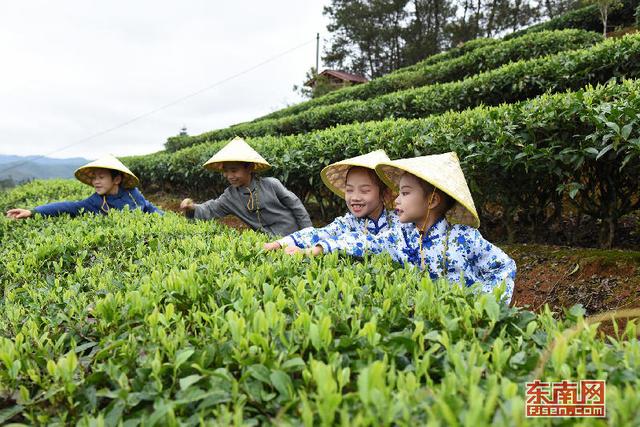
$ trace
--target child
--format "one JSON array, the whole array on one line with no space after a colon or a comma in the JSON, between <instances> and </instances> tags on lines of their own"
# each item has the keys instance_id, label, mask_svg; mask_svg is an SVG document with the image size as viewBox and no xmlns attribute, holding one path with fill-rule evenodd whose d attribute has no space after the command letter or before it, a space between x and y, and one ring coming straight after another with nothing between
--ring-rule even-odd
<instances>
[{"instance_id":1,"label":"child","mask_svg":"<svg viewBox=\"0 0 640 427\"><path fill-rule=\"evenodd\" d=\"M385 209L385 201L392 201L392 194L389 186L380 179L375 172L375 168L378 163L390 160L383 150L378 150L367 154L341 161L325 167L321 173L321 177L327 187L346 202L349 213L341 217L336 218L333 222L322 228L306 228L289 235L284 238L264 245L264 250L271 250L284 248L287 253L292 254L316 245L319 241L348 232L369 233L375 235L393 225L398 223L397 215Z\"/></svg>"},{"instance_id":2,"label":"child","mask_svg":"<svg viewBox=\"0 0 640 427\"><path fill-rule=\"evenodd\" d=\"M380 163L376 168L379 175L397 184L399 192L396 202L397 213L402 226L393 228L377 236L370 235L364 236L352 233L323 240L312 250L313 255L344 249L349 255L362 256L365 248L374 253L388 252L394 261L417 266L422 270L427 270L432 279L444 277L453 282L458 282L462 278L466 286L481 282L483 291L488 292L505 281L506 287L504 301L509 302L512 296L516 271L516 263L497 247L485 240L477 229L480 221L456 154L446 153L440 155L426 156Z\"/></svg>"},{"instance_id":3,"label":"child","mask_svg":"<svg viewBox=\"0 0 640 427\"><path fill-rule=\"evenodd\" d=\"M7 212L7 217L14 219L22 219L31 217L35 212L44 216L57 216L63 214L75 216L83 212L98 214L107 214L111 209L122 210L127 206L131 209L140 209L146 213L163 213L144 197L137 187L140 181L130 170L115 157L109 155L79 168L75 171L75 177L85 184L93 186L96 192L88 198L80 201L57 202L35 207L33 211L25 209L12 209Z\"/></svg>"},{"instance_id":4,"label":"child","mask_svg":"<svg viewBox=\"0 0 640 427\"><path fill-rule=\"evenodd\" d=\"M205 168L223 172L230 185L220 197L197 205L190 199L184 199L179 207L187 217L206 220L214 218L220 218L230 214L235 215L255 230L259 230L274 236L284 236L311 225L309 215L297 196L285 188L279 180L273 177L259 178L254 173L269 169L271 165L242 139L237 136L204 164Z\"/></svg>"}]
</instances>

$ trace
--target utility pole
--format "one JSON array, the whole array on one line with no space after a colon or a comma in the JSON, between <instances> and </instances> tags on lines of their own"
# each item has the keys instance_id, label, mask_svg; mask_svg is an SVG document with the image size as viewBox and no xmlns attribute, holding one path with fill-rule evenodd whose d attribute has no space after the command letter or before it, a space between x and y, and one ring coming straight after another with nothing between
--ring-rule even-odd
<instances>
[{"instance_id":1,"label":"utility pole","mask_svg":"<svg viewBox=\"0 0 640 427\"><path fill-rule=\"evenodd\" d=\"M315 73L318 74L319 72L319 33L317 33L316 36L316 60Z\"/></svg>"}]
</instances>

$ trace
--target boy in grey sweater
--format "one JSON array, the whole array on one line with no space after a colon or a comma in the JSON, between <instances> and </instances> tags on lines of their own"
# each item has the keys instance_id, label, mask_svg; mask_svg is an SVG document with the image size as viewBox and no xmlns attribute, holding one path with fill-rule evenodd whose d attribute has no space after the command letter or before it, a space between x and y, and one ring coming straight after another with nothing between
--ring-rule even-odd
<instances>
[{"instance_id":1,"label":"boy in grey sweater","mask_svg":"<svg viewBox=\"0 0 640 427\"><path fill-rule=\"evenodd\" d=\"M312 226L309 216L300 199L285 187L278 179L271 177L259 177L254 173L270 168L270 164L243 140L237 137L207 161L203 167L222 172L230 185L220 197L198 205L190 199L183 200L180 207L187 217L206 220L223 217L230 214L238 217L254 230L258 230L273 236L284 236L301 229Z\"/></svg>"}]
</instances>

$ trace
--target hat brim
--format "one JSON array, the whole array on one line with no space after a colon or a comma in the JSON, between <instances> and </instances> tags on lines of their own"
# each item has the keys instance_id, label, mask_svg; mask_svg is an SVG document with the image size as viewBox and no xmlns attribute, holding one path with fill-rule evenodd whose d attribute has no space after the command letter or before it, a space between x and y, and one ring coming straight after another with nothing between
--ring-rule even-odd
<instances>
[{"instance_id":1,"label":"hat brim","mask_svg":"<svg viewBox=\"0 0 640 427\"><path fill-rule=\"evenodd\" d=\"M335 194L342 199L345 199L346 185L347 176L351 168L356 167L360 167L371 170L375 173L375 169L368 165L353 163L341 163L326 166L321 172L321 178L325 185ZM385 201L385 205L388 209L393 207L393 196L394 190L393 183L386 180L386 178L379 175L378 176L391 193L392 197L388 200Z\"/></svg>"},{"instance_id":2,"label":"hat brim","mask_svg":"<svg viewBox=\"0 0 640 427\"><path fill-rule=\"evenodd\" d=\"M122 178L121 187L129 189L134 188L139 186L139 179L131 172L127 170L123 170L120 168L95 165L93 166L84 166L77 169L74 174L79 181L90 186L93 186L93 172L97 169L115 170L121 173Z\"/></svg>"},{"instance_id":3,"label":"hat brim","mask_svg":"<svg viewBox=\"0 0 640 427\"><path fill-rule=\"evenodd\" d=\"M254 172L262 172L267 170L271 168L271 165L267 163L257 162L242 160L226 160L224 161L208 162L203 165L204 168L214 171L223 172L225 163L252 163L254 166Z\"/></svg>"},{"instance_id":4,"label":"hat brim","mask_svg":"<svg viewBox=\"0 0 640 427\"><path fill-rule=\"evenodd\" d=\"M380 176L385 178L392 183L394 191L399 192L399 186L400 180L405 173L411 174L427 182L447 194L454 199L455 203L453 207L446 213L447 220L453 224L461 224L468 225L475 228L479 228L480 224L480 220L474 205L464 200L441 184L441 180L434 179L434 176L429 176L418 169L390 163L381 163L375 168Z\"/></svg>"},{"instance_id":5,"label":"hat brim","mask_svg":"<svg viewBox=\"0 0 640 427\"><path fill-rule=\"evenodd\" d=\"M329 189L341 198L345 198L346 185L346 181L349 170L353 167L361 167L375 171L375 166L380 163L390 160L384 150L380 149L369 153L330 164L322 169L321 174L321 179ZM386 181L384 177L380 177L384 184L390 189L392 189L392 183Z\"/></svg>"},{"instance_id":6,"label":"hat brim","mask_svg":"<svg viewBox=\"0 0 640 427\"><path fill-rule=\"evenodd\" d=\"M248 163L254 163L254 172L261 172L271 168L270 164L254 149L245 141L241 138L235 137L211 157L208 161L204 163L203 167L207 169L222 172L225 163L233 162Z\"/></svg>"}]
</instances>

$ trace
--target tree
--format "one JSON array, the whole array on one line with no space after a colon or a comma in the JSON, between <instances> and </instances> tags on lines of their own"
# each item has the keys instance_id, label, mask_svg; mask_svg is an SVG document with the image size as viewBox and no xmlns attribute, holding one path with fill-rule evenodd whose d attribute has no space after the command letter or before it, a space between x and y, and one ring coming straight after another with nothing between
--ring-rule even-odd
<instances>
[{"instance_id":1,"label":"tree","mask_svg":"<svg viewBox=\"0 0 640 427\"><path fill-rule=\"evenodd\" d=\"M586 0L587 3L591 4L595 4L598 8L603 26L603 36L606 37L607 33L607 27L608 15L610 11L618 7L622 6L622 2L619 0Z\"/></svg>"},{"instance_id":2,"label":"tree","mask_svg":"<svg viewBox=\"0 0 640 427\"><path fill-rule=\"evenodd\" d=\"M539 4L530 1L522 0L461 0L456 16L449 25L448 31L451 36L451 44L455 45L481 37L495 37L507 31L514 31L531 23L540 18L541 13Z\"/></svg>"},{"instance_id":3,"label":"tree","mask_svg":"<svg viewBox=\"0 0 640 427\"><path fill-rule=\"evenodd\" d=\"M332 37L329 48L324 51L323 62L333 68L337 68L368 76L369 78L378 77L407 64L403 57L404 41L403 37L407 16L406 6L409 0L332 0L331 4L325 7L323 13L329 17L331 21L327 28L332 33Z\"/></svg>"},{"instance_id":4,"label":"tree","mask_svg":"<svg viewBox=\"0 0 640 427\"><path fill-rule=\"evenodd\" d=\"M323 12L331 20L327 28L331 34L330 45L324 50L323 60L328 66L375 78L402 67L413 64L427 57L467 41L481 37L493 37L524 27L546 16L552 17L577 7L582 0L388 0L332 0ZM618 2L621 0L589 0L596 2Z\"/></svg>"},{"instance_id":5,"label":"tree","mask_svg":"<svg viewBox=\"0 0 640 427\"><path fill-rule=\"evenodd\" d=\"M543 15L551 19L556 17L571 10L581 6L582 0L544 0L543 5L542 3L544 12Z\"/></svg>"},{"instance_id":6,"label":"tree","mask_svg":"<svg viewBox=\"0 0 640 427\"><path fill-rule=\"evenodd\" d=\"M446 48L449 40L448 34L446 32L446 25L455 13L455 7L450 0L414 0L409 3L409 13L413 18L407 26L404 35L405 44L404 55L404 63L408 65L418 62L426 57L437 53Z\"/></svg>"},{"instance_id":7,"label":"tree","mask_svg":"<svg viewBox=\"0 0 640 427\"><path fill-rule=\"evenodd\" d=\"M299 85L293 85L293 91L298 93L302 97L307 99L314 98L313 93L313 89L305 85L306 81L307 82L316 75L315 67L311 67L311 69L306 72L305 78L303 82Z\"/></svg>"},{"instance_id":8,"label":"tree","mask_svg":"<svg viewBox=\"0 0 640 427\"><path fill-rule=\"evenodd\" d=\"M324 52L323 61L329 66L374 78L404 66L411 65L429 56L466 41L480 37L491 37L509 30L515 30L529 24L540 16L540 6L530 0L333 0L324 9L324 14L329 17L330 23L327 27L331 35L330 45ZM575 2L581 0L546 0L555 4L562 2Z\"/></svg>"}]
</instances>

